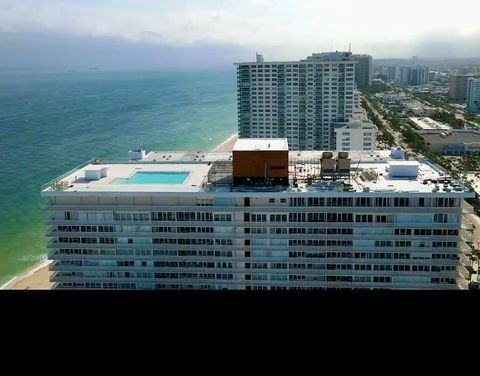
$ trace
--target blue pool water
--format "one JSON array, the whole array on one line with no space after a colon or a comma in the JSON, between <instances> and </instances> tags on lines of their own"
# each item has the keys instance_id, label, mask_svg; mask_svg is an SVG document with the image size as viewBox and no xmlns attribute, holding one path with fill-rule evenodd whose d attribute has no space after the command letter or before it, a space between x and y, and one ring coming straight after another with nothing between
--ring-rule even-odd
<instances>
[{"instance_id":1,"label":"blue pool water","mask_svg":"<svg viewBox=\"0 0 480 376\"><path fill-rule=\"evenodd\" d=\"M129 178L125 179L114 179L111 184L183 184L187 178L190 172L138 172Z\"/></svg>"}]
</instances>

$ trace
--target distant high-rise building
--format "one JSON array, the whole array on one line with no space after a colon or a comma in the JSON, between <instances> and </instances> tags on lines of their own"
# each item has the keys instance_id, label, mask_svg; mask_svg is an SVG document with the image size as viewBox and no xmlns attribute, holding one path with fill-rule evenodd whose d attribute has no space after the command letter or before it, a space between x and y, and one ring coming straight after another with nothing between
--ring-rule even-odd
<instances>
[{"instance_id":1,"label":"distant high-rise building","mask_svg":"<svg viewBox=\"0 0 480 376\"><path fill-rule=\"evenodd\" d=\"M465 101L467 98L467 91L469 79L478 77L478 75L467 74L469 75L451 75L449 83L449 99L457 101Z\"/></svg>"},{"instance_id":2,"label":"distant high-rise building","mask_svg":"<svg viewBox=\"0 0 480 376\"><path fill-rule=\"evenodd\" d=\"M357 54L352 56L356 62L355 71L355 81L357 84L358 89L363 89L367 88L371 85L372 81L373 71L373 63L372 56L364 54Z\"/></svg>"},{"instance_id":3,"label":"distant high-rise building","mask_svg":"<svg viewBox=\"0 0 480 376\"><path fill-rule=\"evenodd\" d=\"M354 109L355 77L355 60L350 52L333 52L331 53L315 53L304 60L285 62L264 62L262 57L255 62L237 63L239 134L241 138L269 138L286 137L292 150L335 149L335 123L345 121L351 117Z\"/></svg>"},{"instance_id":4,"label":"distant high-rise building","mask_svg":"<svg viewBox=\"0 0 480 376\"><path fill-rule=\"evenodd\" d=\"M428 83L429 79L429 68L425 66L413 66L415 67L411 67L409 80L409 84L412 85L420 85Z\"/></svg>"},{"instance_id":5,"label":"distant high-rise building","mask_svg":"<svg viewBox=\"0 0 480 376\"><path fill-rule=\"evenodd\" d=\"M480 113L480 79L478 79L470 78L468 82L467 99L467 108L469 112L476 113Z\"/></svg>"},{"instance_id":6,"label":"distant high-rise building","mask_svg":"<svg viewBox=\"0 0 480 376\"><path fill-rule=\"evenodd\" d=\"M387 79L403 84L410 85L419 85L426 84L429 80L429 68L426 66L403 66L389 67Z\"/></svg>"},{"instance_id":7,"label":"distant high-rise building","mask_svg":"<svg viewBox=\"0 0 480 376\"><path fill-rule=\"evenodd\" d=\"M394 66L387 66L385 70L385 76L388 81L396 81L398 67Z\"/></svg>"}]
</instances>

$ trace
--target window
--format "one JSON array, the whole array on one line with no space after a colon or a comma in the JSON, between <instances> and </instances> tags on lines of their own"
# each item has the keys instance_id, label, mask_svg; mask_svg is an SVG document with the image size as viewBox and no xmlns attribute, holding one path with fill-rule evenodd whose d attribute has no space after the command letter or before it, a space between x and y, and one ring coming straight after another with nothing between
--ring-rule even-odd
<instances>
[{"instance_id":1,"label":"window","mask_svg":"<svg viewBox=\"0 0 480 376\"><path fill-rule=\"evenodd\" d=\"M394 201L394 206L397 207L408 207L409 205L409 198L395 198Z\"/></svg>"},{"instance_id":2,"label":"window","mask_svg":"<svg viewBox=\"0 0 480 376\"><path fill-rule=\"evenodd\" d=\"M448 215L446 214L435 214L434 217L434 222L437 223L448 223Z\"/></svg>"}]
</instances>

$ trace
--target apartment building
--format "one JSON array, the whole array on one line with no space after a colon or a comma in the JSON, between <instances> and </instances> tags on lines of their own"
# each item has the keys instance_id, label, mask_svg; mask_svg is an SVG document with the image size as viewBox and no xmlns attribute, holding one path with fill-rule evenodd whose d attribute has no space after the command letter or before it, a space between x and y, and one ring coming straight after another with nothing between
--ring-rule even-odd
<instances>
[{"instance_id":1,"label":"apartment building","mask_svg":"<svg viewBox=\"0 0 480 376\"><path fill-rule=\"evenodd\" d=\"M232 153L205 153L151 152L142 159L128 162L91 161L45 185L42 194L48 201L48 231L52 278L57 289L349 289L465 289L471 237L462 224L462 214L472 210L462 200L475 195L430 162L405 161L397 150L341 153L335 158L332 152L289 151L286 139L240 139Z\"/></svg>"},{"instance_id":2,"label":"apartment building","mask_svg":"<svg viewBox=\"0 0 480 376\"><path fill-rule=\"evenodd\" d=\"M373 61L372 56L365 54L354 54L353 57L356 63L355 70L355 80L358 89L365 89L372 85L373 67Z\"/></svg>"},{"instance_id":3,"label":"apartment building","mask_svg":"<svg viewBox=\"0 0 480 376\"><path fill-rule=\"evenodd\" d=\"M468 93L468 83L470 78L476 78L480 75L476 75L470 74L472 75L451 75L449 81L449 89L448 96L449 94L449 99L457 101L466 101Z\"/></svg>"},{"instance_id":4,"label":"apartment building","mask_svg":"<svg viewBox=\"0 0 480 376\"><path fill-rule=\"evenodd\" d=\"M358 108L347 122L341 123L337 123L335 128L336 136L336 151L350 151L357 150L370 151L376 149L376 136L378 132L378 129L375 124L369 120L365 110L361 108Z\"/></svg>"},{"instance_id":5,"label":"apartment building","mask_svg":"<svg viewBox=\"0 0 480 376\"><path fill-rule=\"evenodd\" d=\"M352 54L348 52L314 53L304 60L287 62L265 62L262 55L257 55L257 62L237 63L239 134L241 138L287 138L291 150L322 150L335 148L335 122L345 122L352 115L354 108L355 78L355 61Z\"/></svg>"},{"instance_id":6,"label":"apartment building","mask_svg":"<svg viewBox=\"0 0 480 376\"><path fill-rule=\"evenodd\" d=\"M394 81L398 83L409 85L422 85L428 83L430 70L427 66L419 66L391 66L384 69L384 75L387 80Z\"/></svg>"},{"instance_id":7,"label":"apartment building","mask_svg":"<svg viewBox=\"0 0 480 376\"><path fill-rule=\"evenodd\" d=\"M480 79L476 79L470 78L468 82L467 101L467 109L469 112L476 113L480 113Z\"/></svg>"}]
</instances>

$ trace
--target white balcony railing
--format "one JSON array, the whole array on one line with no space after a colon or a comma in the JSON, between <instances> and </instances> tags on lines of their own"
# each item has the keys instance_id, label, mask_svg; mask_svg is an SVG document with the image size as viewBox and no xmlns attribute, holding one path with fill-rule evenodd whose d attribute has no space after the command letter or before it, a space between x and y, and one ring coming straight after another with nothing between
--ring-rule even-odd
<instances>
[{"instance_id":1,"label":"white balcony railing","mask_svg":"<svg viewBox=\"0 0 480 376\"><path fill-rule=\"evenodd\" d=\"M474 211L473 207L464 200L463 199L462 206L462 210L463 214L474 214Z\"/></svg>"}]
</instances>

